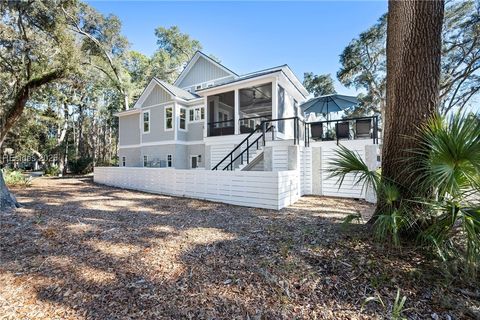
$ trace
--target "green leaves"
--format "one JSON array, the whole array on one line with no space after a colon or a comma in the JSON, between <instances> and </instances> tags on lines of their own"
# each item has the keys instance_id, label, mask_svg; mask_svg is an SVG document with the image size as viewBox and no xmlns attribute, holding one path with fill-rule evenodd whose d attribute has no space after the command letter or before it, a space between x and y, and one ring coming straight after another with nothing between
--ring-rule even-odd
<instances>
[{"instance_id":1,"label":"green leaves","mask_svg":"<svg viewBox=\"0 0 480 320\"><path fill-rule=\"evenodd\" d=\"M362 184L362 190L371 187L377 192L380 181L380 173L374 170L370 170L361 157L355 152L340 144L339 147L335 152L336 158L328 163L331 168L329 169L330 177L337 177L338 179L339 188L341 187L345 178L348 174L352 174L355 178L357 184Z\"/></svg>"},{"instance_id":2,"label":"green leaves","mask_svg":"<svg viewBox=\"0 0 480 320\"><path fill-rule=\"evenodd\" d=\"M304 79L303 83L306 89L315 96L320 96L325 95L332 94L336 93L333 80L330 74L325 74L315 75L311 72L307 72L309 73L304 73Z\"/></svg>"}]
</instances>

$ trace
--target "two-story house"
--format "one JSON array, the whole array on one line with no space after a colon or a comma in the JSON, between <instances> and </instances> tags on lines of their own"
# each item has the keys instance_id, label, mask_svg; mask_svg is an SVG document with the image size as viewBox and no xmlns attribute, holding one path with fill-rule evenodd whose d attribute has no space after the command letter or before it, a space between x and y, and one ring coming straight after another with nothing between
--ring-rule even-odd
<instances>
[{"instance_id":1,"label":"two-story house","mask_svg":"<svg viewBox=\"0 0 480 320\"><path fill-rule=\"evenodd\" d=\"M247 147L248 143L233 151L249 135L252 140L263 131L269 131L268 135L263 133L264 138L273 134L275 139L293 139L302 129L293 117L302 117L299 105L306 100L308 92L287 65L280 66L243 75L239 75L201 52L197 52L188 63L175 82L171 84L156 78L152 79L139 98L132 109L117 114L119 118L119 165L129 167L169 167L179 169L222 169L226 167L233 170L238 169L249 170L253 167L240 166L244 156L251 160L260 155L262 151L242 155L242 159L231 160ZM231 153L230 159L221 160ZM274 119L286 119L269 122Z\"/></svg>"}]
</instances>

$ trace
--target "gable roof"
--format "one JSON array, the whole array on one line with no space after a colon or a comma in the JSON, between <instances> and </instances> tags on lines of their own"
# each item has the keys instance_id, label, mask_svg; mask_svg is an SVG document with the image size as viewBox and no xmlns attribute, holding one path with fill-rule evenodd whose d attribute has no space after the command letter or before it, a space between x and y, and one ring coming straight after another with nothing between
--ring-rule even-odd
<instances>
[{"instance_id":1,"label":"gable roof","mask_svg":"<svg viewBox=\"0 0 480 320\"><path fill-rule=\"evenodd\" d=\"M158 84L171 94L176 97L181 98L185 100L190 100L195 99L201 97L197 95L180 88L170 84L157 78L153 78Z\"/></svg>"},{"instance_id":2,"label":"gable roof","mask_svg":"<svg viewBox=\"0 0 480 320\"><path fill-rule=\"evenodd\" d=\"M149 81L149 82L135 103L133 108L138 108L139 104L142 104L150 93L154 85L158 85L169 94L173 97L180 98L184 100L191 100L199 98L200 96L189 92L166 82L155 77Z\"/></svg>"},{"instance_id":3,"label":"gable roof","mask_svg":"<svg viewBox=\"0 0 480 320\"><path fill-rule=\"evenodd\" d=\"M174 85L179 85L182 81L188 74L189 72L198 60L199 58L203 58L214 65L223 70L227 73L233 76L237 77L238 75L233 71L213 59L200 51L196 51L194 55L190 60L177 78L174 83Z\"/></svg>"}]
</instances>

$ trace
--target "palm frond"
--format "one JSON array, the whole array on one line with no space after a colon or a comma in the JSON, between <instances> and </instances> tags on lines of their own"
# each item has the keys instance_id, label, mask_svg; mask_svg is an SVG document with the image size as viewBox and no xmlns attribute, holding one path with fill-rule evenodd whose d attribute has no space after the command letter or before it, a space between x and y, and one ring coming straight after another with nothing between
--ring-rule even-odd
<instances>
[{"instance_id":1,"label":"palm frond","mask_svg":"<svg viewBox=\"0 0 480 320\"><path fill-rule=\"evenodd\" d=\"M372 187L376 193L380 182L380 174L375 170L370 170L361 157L357 152L350 150L343 145L339 145L339 148L334 151L336 156L334 160L332 160L327 164L331 167L328 170L329 174L329 178L337 178L338 187L341 187L347 175L353 175L356 184L362 184L362 192L367 189L365 188Z\"/></svg>"}]
</instances>

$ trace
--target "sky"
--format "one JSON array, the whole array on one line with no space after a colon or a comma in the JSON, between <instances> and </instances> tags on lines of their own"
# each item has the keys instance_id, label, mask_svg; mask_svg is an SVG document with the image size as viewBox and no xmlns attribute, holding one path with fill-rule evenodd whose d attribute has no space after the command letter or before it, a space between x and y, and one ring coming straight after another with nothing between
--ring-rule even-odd
<instances>
[{"instance_id":1,"label":"sky","mask_svg":"<svg viewBox=\"0 0 480 320\"><path fill-rule=\"evenodd\" d=\"M202 44L204 53L214 55L227 67L239 74L243 74L287 63L301 81L305 72L312 72L316 74L330 73L336 79L336 73L340 68L339 55L352 39L375 23L381 15L387 11L387 1L330 1L308 2L256 2L252 1L244 2L205 2L115 1L88 1L89 4L104 14L113 14L119 17L123 23L122 32L129 39L132 49L150 56L156 49L156 38L153 31L159 26L168 27L175 25ZM347 89L336 80L336 89L340 94L356 94L355 88Z\"/></svg>"}]
</instances>

